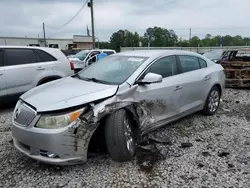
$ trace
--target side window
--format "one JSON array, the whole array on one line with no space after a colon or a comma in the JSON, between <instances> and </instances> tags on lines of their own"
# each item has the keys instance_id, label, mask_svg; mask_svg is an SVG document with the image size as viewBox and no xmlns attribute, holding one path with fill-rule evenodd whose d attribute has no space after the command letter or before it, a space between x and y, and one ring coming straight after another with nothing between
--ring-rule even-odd
<instances>
[{"instance_id":1,"label":"side window","mask_svg":"<svg viewBox=\"0 0 250 188\"><path fill-rule=\"evenodd\" d=\"M4 66L3 59L3 52L0 48L0 67L3 67Z\"/></svg>"},{"instance_id":2,"label":"side window","mask_svg":"<svg viewBox=\"0 0 250 188\"><path fill-rule=\"evenodd\" d=\"M182 55L180 56L179 57L183 72L188 72L193 71L199 69L200 69L200 65L197 57L191 56Z\"/></svg>"},{"instance_id":3,"label":"side window","mask_svg":"<svg viewBox=\"0 0 250 188\"><path fill-rule=\"evenodd\" d=\"M5 49L5 60L6 64L5 66L17 65L28 64L36 63L36 56L32 49L21 49L15 48L17 49Z\"/></svg>"},{"instance_id":4,"label":"side window","mask_svg":"<svg viewBox=\"0 0 250 188\"><path fill-rule=\"evenodd\" d=\"M177 66L176 57L174 56L169 56L167 57L161 58L151 65L144 75L145 77L145 74L150 72L151 73L155 73L161 75L162 75L163 78L175 75L177 74Z\"/></svg>"},{"instance_id":5,"label":"side window","mask_svg":"<svg viewBox=\"0 0 250 188\"><path fill-rule=\"evenodd\" d=\"M207 66L207 65L206 61L200 58L199 57L200 68L206 68Z\"/></svg>"},{"instance_id":6,"label":"side window","mask_svg":"<svg viewBox=\"0 0 250 188\"><path fill-rule=\"evenodd\" d=\"M37 52L38 58L38 62L43 62L56 61L56 59L52 56L46 52L45 52L41 50L35 49L36 54Z\"/></svg>"},{"instance_id":7,"label":"side window","mask_svg":"<svg viewBox=\"0 0 250 188\"><path fill-rule=\"evenodd\" d=\"M108 55L111 55L115 53L112 51L102 51Z\"/></svg>"}]
</instances>

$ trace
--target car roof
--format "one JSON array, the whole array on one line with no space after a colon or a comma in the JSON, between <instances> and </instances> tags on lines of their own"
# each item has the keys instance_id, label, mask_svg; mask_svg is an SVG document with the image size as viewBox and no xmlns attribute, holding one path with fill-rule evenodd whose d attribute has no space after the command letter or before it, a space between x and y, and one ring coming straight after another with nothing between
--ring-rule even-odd
<instances>
[{"instance_id":1,"label":"car roof","mask_svg":"<svg viewBox=\"0 0 250 188\"><path fill-rule=\"evenodd\" d=\"M109 49L93 49L90 51L110 51L115 52L115 50Z\"/></svg>"},{"instance_id":2,"label":"car roof","mask_svg":"<svg viewBox=\"0 0 250 188\"><path fill-rule=\"evenodd\" d=\"M193 52L180 50L138 50L136 51L130 51L117 53L116 55L129 56L131 56L146 57L153 58L162 56L175 55L194 55L199 57L202 56L198 54Z\"/></svg>"},{"instance_id":3,"label":"car roof","mask_svg":"<svg viewBox=\"0 0 250 188\"><path fill-rule=\"evenodd\" d=\"M12 46L6 45L8 46L0 46L0 48L21 48L34 49L51 49L51 48L45 47L30 46ZM55 48L53 48L53 49L57 49Z\"/></svg>"},{"instance_id":4,"label":"car roof","mask_svg":"<svg viewBox=\"0 0 250 188\"><path fill-rule=\"evenodd\" d=\"M60 49L56 48L43 47L31 46L0 46L0 48L3 48L1 49L6 48L12 48L21 49L19 48L26 49L38 49L51 53L55 51L59 51L58 50L60 51Z\"/></svg>"}]
</instances>

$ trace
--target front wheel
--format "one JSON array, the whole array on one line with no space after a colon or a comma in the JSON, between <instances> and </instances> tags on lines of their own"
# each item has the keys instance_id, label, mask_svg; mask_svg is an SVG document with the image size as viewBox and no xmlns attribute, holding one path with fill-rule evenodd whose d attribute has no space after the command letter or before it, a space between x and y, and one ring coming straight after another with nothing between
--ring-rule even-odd
<instances>
[{"instance_id":1,"label":"front wheel","mask_svg":"<svg viewBox=\"0 0 250 188\"><path fill-rule=\"evenodd\" d=\"M108 152L111 158L116 161L127 161L132 159L135 153L135 147L136 147L134 135L134 129L132 125L132 122L127 112L123 109L121 109L108 116L106 120L105 131L105 135Z\"/></svg>"},{"instance_id":2,"label":"front wheel","mask_svg":"<svg viewBox=\"0 0 250 188\"><path fill-rule=\"evenodd\" d=\"M220 102L221 93L218 87L214 86L210 91L208 96L206 100L205 107L204 105L203 113L206 115L214 115L218 109Z\"/></svg>"}]
</instances>

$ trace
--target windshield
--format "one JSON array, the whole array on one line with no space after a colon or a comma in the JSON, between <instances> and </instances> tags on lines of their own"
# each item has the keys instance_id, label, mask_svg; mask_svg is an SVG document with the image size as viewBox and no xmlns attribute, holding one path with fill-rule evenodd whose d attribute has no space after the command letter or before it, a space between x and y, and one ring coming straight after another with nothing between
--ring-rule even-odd
<instances>
[{"instance_id":1,"label":"windshield","mask_svg":"<svg viewBox=\"0 0 250 188\"><path fill-rule=\"evenodd\" d=\"M76 54L71 56L71 57L80 59L82 61L86 58L89 53L89 51L88 50L85 50L81 51L77 53Z\"/></svg>"},{"instance_id":2,"label":"windshield","mask_svg":"<svg viewBox=\"0 0 250 188\"><path fill-rule=\"evenodd\" d=\"M108 56L100 60L83 70L78 73L79 76L84 79L92 79L92 81L97 80L105 82L112 85L119 85L126 81L140 65L148 59L148 57L123 56Z\"/></svg>"},{"instance_id":3,"label":"windshield","mask_svg":"<svg viewBox=\"0 0 250 188\"><path fill-rule=\"evenodd\" d=\"M204 56L211 60L215 60L220 59L221 56L223 52L223 50L215 50L213 51L208 52L202 55L204 55Z\"/></svg>"}]
</instances>

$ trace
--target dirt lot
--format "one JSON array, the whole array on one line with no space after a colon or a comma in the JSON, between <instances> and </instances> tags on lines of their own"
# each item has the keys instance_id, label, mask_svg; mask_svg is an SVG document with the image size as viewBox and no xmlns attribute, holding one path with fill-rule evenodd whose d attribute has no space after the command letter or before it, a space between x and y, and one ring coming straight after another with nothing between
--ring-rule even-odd
<instances>
[{"instance_id":1,"label":"dirt lot","mask_svg":"<svg viewBox=\"0 0 250 188\"><path fill-rule=\"evenodd\" d=\"M12 109L6 109L0 113L0 187L99 187L204 187L250 187L250 95L250 91L246 90L235 90L227 89L220 108L216 116L208 117L197 114L190 116L150 134L145 137L138 150L137 155L133 161L124 163L117 163L111 160L108 155L100 155L89 159L87 163L83 165L69 166L65 167L51 166L39 163L26 157L13 148L11 140L11 119Z\"/></svg>"}]
</instances>

